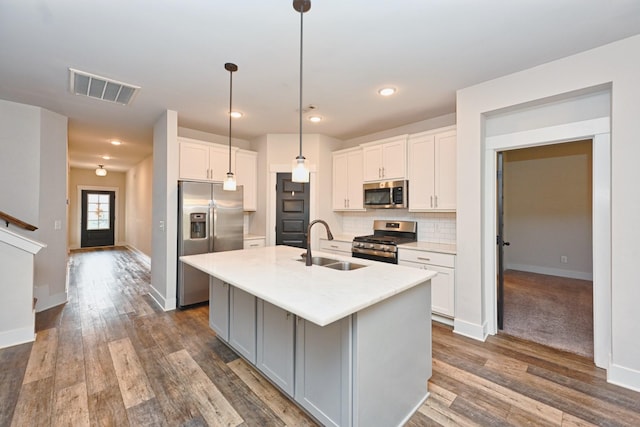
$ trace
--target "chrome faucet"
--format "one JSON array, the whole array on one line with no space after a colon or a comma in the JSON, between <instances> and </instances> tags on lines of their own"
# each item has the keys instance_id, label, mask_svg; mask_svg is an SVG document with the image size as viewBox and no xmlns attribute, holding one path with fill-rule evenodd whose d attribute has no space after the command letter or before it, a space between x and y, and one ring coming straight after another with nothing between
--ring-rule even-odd
<instances>
[{"instance_id":1,"label":"chrome faucet","mask_svg":"<svg viewBox=\"0 0 640 427\"><path fill-rule=\"evenodd\" d=\"M311 241L311 228L315 223L319 223L323 224L327 232L327 236L328 240L333 240L333 236L330 230L329 226L324 220L316 219L309 223L307 230L307 245L305 266L312 266Z\"/></svg>"}]
</instances>

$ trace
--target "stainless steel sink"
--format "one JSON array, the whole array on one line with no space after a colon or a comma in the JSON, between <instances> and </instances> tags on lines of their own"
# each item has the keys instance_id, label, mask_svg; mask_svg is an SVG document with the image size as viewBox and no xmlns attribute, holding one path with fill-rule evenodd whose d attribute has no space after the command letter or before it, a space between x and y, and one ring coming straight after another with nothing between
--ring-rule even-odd
<instances>
[{"instance_id":1,"label":"stainless steel sink","mask_svg":"<svg viewBox=\"0 0 640 427\"><path fill-rule=\"evenodd\" d=\"M312 257L312 265L326 266L326 265L338 262L338 260L319 256L316 256ZM298 259L298 261L303 262L307 261L305 257Z\"/></svg>"},{"instance_id":2,"label":"stainless steel sink","mask_svg":"<svg viewBox=\"0 0 640 427\"><path fill-rule=\"evenodd\" d=\"M366 265L354 263L346 261L339 261L330 264L324 265L325 267L337 270L344 271L349 271L361 268L366 267Z\"/></svg>"},{"instance_id":3,"label":"stainless steel sink","mask_svg":"<svg viewBox=\"0 0 640 427\"><path fill-rule=\"evenodd\" d=\"M366 266L366 265L354 263L346 261L340 261L335 259L318 256L312 258L312 265L316 265L325 267L341 271L348 271L358 269ZM306 258L303 256L303 258L296 260L300 262L305 262Z\"/></svg>"}]
</instances>

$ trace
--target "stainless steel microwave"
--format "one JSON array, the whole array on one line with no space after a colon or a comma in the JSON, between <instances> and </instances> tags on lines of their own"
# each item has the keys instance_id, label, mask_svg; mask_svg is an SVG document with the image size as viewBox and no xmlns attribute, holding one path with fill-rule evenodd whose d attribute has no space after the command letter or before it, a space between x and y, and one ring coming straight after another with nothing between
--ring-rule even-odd
<instances>
[{"instance_id":1,"label":"stainless steel microwave","mask_svg":"<svg viewBox=\"0 0 640 427\"><path fill-rule=\"evenodd\" d=\"M371 183L365 183L363 186L363 202L365 208L408 208L408 181L403 180L401 181L387 181Z\"/></svg>"}]
</instances>

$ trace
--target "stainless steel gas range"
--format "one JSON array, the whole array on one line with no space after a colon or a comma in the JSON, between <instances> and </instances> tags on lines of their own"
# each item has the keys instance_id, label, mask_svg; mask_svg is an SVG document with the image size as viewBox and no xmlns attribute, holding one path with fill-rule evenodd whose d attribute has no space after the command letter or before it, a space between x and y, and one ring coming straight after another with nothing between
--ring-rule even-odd
<instances>
[{"instance_id":1,"label":"stainless steel gas range","mask_svg":"<svg viewBox=\"0 0 640 427\"><path fill-rule=\"evenodd\" d=\"M417 241L417 222L413 221L398 221L374 220L374 235L358 236L353 239L352 246L352 257L397 264L398 263L397 250L397 246L401 244L413 242Z\"/></svg>"}]
</instances>

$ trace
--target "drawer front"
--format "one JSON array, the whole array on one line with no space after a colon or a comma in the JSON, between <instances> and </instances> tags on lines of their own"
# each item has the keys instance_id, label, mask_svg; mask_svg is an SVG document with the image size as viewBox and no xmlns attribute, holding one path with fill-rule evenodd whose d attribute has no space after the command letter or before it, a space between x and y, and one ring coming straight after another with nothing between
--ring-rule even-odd
<instances>
[{"instance_id":1,"label":"drawer front","mask_svg":"<svg viewBox=\"0 0 640 427\"><path fill-rule=\"evenodd\" d=\"M351 254L352 243L350 240L349 242L333 240L329 240L321 238L320 241L320 246L321 250L336 252L336 251Z\"/></svg>"},{"instance_id":2,"label":"drawer front","mask_svg":"<svg viewBox=\"0 0 640 427\"><path fill-rule=\"evenodd\" d=\"M265 247L265 239L246 239L248 240L244 240L244 243L243 248L246 249Z\"/></svg>"},{"instance_id":3,"label":"drawer front","mask_svg":"<svg viewBox=\"0 0 640 427\"><path fill-rule=\"evenodd\" d=\"M455 255L436 252L414 250L410 250L402 248L398 248L398 256L400 261L407 261L441 266L453 268L455 267Z\"/></svg>"}]
</instances>

